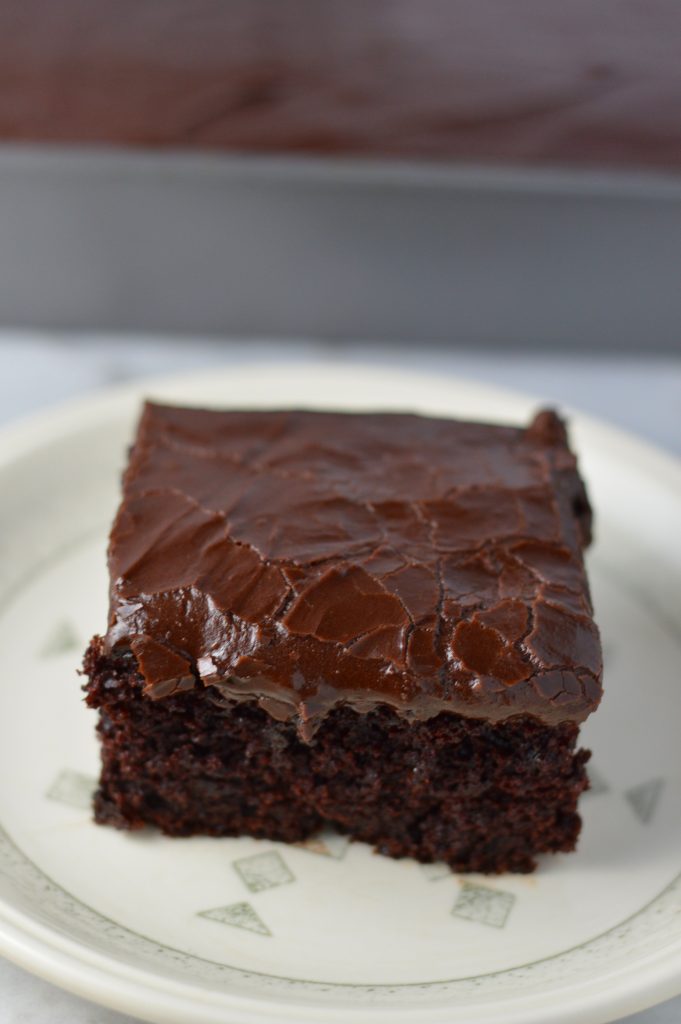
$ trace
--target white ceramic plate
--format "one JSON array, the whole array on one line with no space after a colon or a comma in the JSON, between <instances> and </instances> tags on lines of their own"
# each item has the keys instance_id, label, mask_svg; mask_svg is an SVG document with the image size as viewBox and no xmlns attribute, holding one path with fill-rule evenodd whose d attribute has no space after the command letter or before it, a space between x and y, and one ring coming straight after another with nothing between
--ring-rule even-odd
<instances>
[{"instance_id":1,"label":"white ceramic plate","mask_svg":"<svg viewBox=\"0 0 681 1024\"><path fill-rule=\"evenodd\" d=\"M92 825L87 802L98 766L93 714L82 706L75 670L90 634L104 629L106 610L105 539L117 498L118 480L141 395L199 404L392 408L511 421L525 420L536 402L450 378L437 379L326 364L245 368L118 392L71 406L5 432L0 442L0 910L0 949L6 956L75 992L153 1021L204 1024L503 1022L507 1024L600 1024L681 992L681 688L681 470L673 461L609 428L575 415L571 430L597 511L597 541L589 562L606 655L606 698L583 732L593 752L593 789L582 802L584 832L577 854L545 859L535 877L456 877L439 868L388 860L332 835L301 848L245 839L170 840L156 835L127 835Z\"/></svg>"}]
</instances>

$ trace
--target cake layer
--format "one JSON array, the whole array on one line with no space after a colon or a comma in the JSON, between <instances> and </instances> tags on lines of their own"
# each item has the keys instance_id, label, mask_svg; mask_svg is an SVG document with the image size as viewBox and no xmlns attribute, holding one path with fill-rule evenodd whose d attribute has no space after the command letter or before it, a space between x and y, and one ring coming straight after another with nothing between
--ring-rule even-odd
<instances>
[{"instance_id":1,"label":"cake layer","mask_svg":"<svg viewBox=\"0 0 681 1024\"><path fill-rule=\"evenodd\" d=\"M375 846L379 852L396 857L409 856L425 862L444 861L457 871L532 871L537 854L573 850L580 827L576 800L587 784L584 766L589 754L574 750L579 726L569 722L552 728L526 716L496 724L444 712L426 722L409 723L386 707L362 715L348 707L336 708L327 716L310 745L300 740L292 723L278 722L252 701L226 707L213 686L176 694L159 703L148 700L131 654L105 655L97 638L86 655L87 703L100 709L102 773L95 803L97 821L127 829L153 825L170 835L244 835L292 842L306 840L325 823Z\"/></svg>"},{"instance_id":2,"label":"cake layer","mask_svg":"<svg viewBox=\"0 0 681 1024\"><path fill-rule=\"evenodd\" d=\"M582 721L600 701L601 655L581 552L590 537L590 509L562 423L553 412L541 412L526 429L393 414L204 411L149 405L145 408L124 480L124 495L110 541L111 609L106 645L109 653L131 651L142 674L145 694L157 700L199 686L211 686L227 706L254 702L276 721L292 721L303 739L310 740L330 711L342 705L364 714L387 705L408 721L426 720L447 711L496 722L524 713L548 725Z\"/></svg>"}]
</instances>

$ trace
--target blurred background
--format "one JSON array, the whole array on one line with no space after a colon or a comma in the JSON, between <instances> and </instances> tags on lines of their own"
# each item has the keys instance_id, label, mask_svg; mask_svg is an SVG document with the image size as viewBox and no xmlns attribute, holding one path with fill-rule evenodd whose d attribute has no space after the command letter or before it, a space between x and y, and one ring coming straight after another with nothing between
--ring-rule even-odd
<instances>
[{"instance_id":1,"label":"blurred background","mask_svg":"<svg viewBox=\"0 0 681 1024\"><path fill-rule=\"evenodd\" d=\"M0 11L0 324L63 330L151 331L178 334L383 342L387 346L586 352L680 353L681 349L681 61L681 8L677 0L513 0L285 0L116 0L2 0Z\"/></svg>"},{"instance_id":2,"label":"blurred background","mask_svg":"<svg viewBox=\"0 0 681 1024\"><path fill-rule=\"evenodd\" d=\"M3 0L0 13L0 417L5 419L111 381L234 360L292 358L368 359L483 378L588 409L679 451L681 324L681 9L678 0L514 0L344 0L230 0Z\"/></svg>"},{"instance_id":3,"label":"blurred background","mask_svg":"<svg viewBox=\"0 0 681 1024\"><path fill-rule=\"evenodd\" d=\"M3 0L0 4L0 423L99 387L135 378L245 362L326 360L390 366L489 381L593 413L681 454L681 3L673 0L377 0L58 0ZM3 964L3 1021L120 1021ZM642 1024L677 1021L679 1001L635 1018Z\"/></svg>"}]
</instances>

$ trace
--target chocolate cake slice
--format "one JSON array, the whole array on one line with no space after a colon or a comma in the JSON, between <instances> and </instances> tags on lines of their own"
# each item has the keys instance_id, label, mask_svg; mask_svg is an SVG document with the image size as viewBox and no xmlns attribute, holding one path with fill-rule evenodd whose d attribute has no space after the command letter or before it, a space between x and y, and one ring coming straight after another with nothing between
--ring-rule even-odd
<instances>
[{"instance_id":1,"label":"chocolate cake slice","mask_svg":"<svg viewBox=\"0 0 681 1024\"><path fill-rule=\"evenodd\" d=\"M103 768L95 803L96 821L130 829L153 825L170 835L241 835L299 842L327 823L389 855L446 862L458 871L532 871L537 853L573 850L580 829L576 800L586 787L586 751L576 749L580 725L601 697L601 651L581 552L590 540L591 511L561 420L551 411L541 411L526 429L398 414L347 414L295 411L207 411L147 404L123 480L123 499L110 536L110 615L106 636L94 638L85 657L87 702L98 709Z\"/></svg>"}]
</instances>

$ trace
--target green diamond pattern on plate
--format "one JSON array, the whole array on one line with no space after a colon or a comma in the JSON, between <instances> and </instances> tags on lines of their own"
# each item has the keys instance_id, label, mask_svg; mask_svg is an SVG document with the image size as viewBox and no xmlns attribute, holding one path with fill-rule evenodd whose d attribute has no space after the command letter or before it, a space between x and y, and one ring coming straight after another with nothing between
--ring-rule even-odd
<instances>
[{"instance_id":1,"label":"green diamond pattern on plate","mask_svg":"<svg viewBox=\"0 0 681 1024\"><path fill-rule=\"evenodd\" d=\"M294 876L279 853L275 851L268 852L238 859L233 862L234 867L244 883L251 892L259 892L295 881Z\"/></svg>"},{"instance_id":2,"label":"green diamond pattern on plate","mask_svg":"<svg viewBox=\"0 0 681 1024\"><path fill-rule=\"evenodd\" d=\"M343 859L347 851L350 841L347 836L341 835L331 829L324 829L309 839L295 844L297 846L309 852L339 860Z\"/></svg>"},{"instance_id":3,"label":"green diamond pattern on plate","mask_svg":"<svg viewBox=\"0 0 681 1024\"><path fill-rule=\"evenodd\" d=\"M48 790L46 796L51 800L76 808L89 810L91 806L93 793L96 788L96 780L92 777L76 771L66 769L61 771Z\"/></svg>"},{"instance_id":4,"label":"green diamond pattern on plate","mask_svg":"<svg viewBox=\"0 0 681 1024\"><path fill-rule=\"evenodd\" d=\"M214 921L253 932L261 935L272 936L270 931L251 905L245 901L232 904L200 912L198 916Z\"/></svg>"},{"instance_id":5,"label":"green diamond pattern on plate","mask_svg":"<svg viewBox=\"0 0 681 1024\"><path fill-rule=\"evenodd\" d=\"M72 624L65 619L56 623L46 638L39 653L40 658L48 658L62 654L74 650L79 649L81 645L78 634Z\"/></svg>"},{"instance_id":6,"label":"green diamond pattern on plate","mask_svg":"<svg viewBox=\"0 0 681 1024\"><path fill-rule=\"evenodd\" d=\"M464 882L452 911L454 916L496 928L501 928L505 926L516 897L510 893L471 883Z\"/></svg>"},{"instance_id":7,"label":"green diamond pattern on plate","mask_svg":"<svg viewBox=\"0 0 681 1024\"><path fill-rule=\"evenodd\" d=\"M644 824L648 824L651 820L655 811L665 781L660 778L656 778L632 788L625 792L625 797L638 819Z\"/></svg>"}]
</instances>

